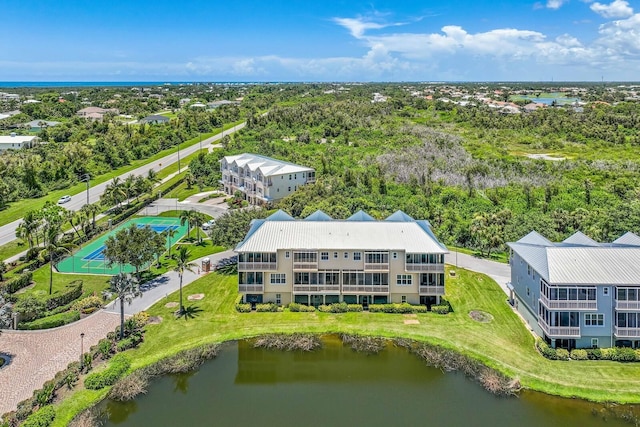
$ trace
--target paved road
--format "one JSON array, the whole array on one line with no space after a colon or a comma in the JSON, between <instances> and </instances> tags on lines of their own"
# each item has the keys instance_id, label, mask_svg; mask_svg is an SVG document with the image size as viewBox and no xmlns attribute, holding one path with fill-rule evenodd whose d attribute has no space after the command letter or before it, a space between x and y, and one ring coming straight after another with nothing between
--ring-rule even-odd
<instances>
[{"instance_id":1,"label":"paved road","mask_svg":"<svg viewBox=\"0 0 640 427\"><path fill-rule=\"evenodd\" d=\"M166 156L153 162L123 174L119 176L123 181L129 174L146 176L149 170L153 169L158 173L162 168L178 162L178 152ZM0 244L8 243L16 238L15 231L22 220L17 220L0 227ZM78 210L87 203L87 199L86 192L84 192L72 196L71 201L63 205L66 209L73 210ZM110 181L109 181L90 187L89 194L89 203L97 202ZM220 133L213 136L202 141L201 148L209 150L212 143L221 139L224 133ZM198 143L180 150L180 158L184 158L200 149L200 144ZM225 135L238 131L244 127L246 123L242 123L224 131Z\"/></svg>"},{"instance_id":2,"label":"paved road","mask_svg":"<svg viewBox=\"0 0 640 427\"><path fill-rule=\"evenodd\" d=\"M227 212L227 208L224 206L213 205L205 203L192 203L185 201L181 202L174 198L163 198L155 201L141 211L143 215L155 216L163 212L179 210L180 211L193 209L197 211L208 215L214 218L218 218Z\"/></svg>"},{"instance_id":3,"label":"paved road","mask_svg":"<svg viewBox=\"0 0 640 427\"><path fill-rule=\"evenodd\" d=\"M505 284L511 280L511 274L510 267L508 264L492 261L453 251L449 252L451 253L445 255L445 261L447 264L454 265L473 271L485 274L487 275L497 282L508 296L509 292Z\"/></svg>"}]
</instances>

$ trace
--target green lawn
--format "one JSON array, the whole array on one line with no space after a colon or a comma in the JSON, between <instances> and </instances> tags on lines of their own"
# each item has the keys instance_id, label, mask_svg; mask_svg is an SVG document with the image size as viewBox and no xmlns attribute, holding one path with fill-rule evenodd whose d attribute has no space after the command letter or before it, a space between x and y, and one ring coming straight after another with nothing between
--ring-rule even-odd
<instances>
[{"instance_id":1,"label":"green lawn","mask_svg":"<svg viewBox=\"0 0 640 427\"><path fill-rule=\"evenodd\" d=\"M79 280L83 280L83 296L88 296L94 294L100 296L102 291L109 287L109 280L110 276L81 274L67 274L57 273L54 269L53 276L53 294L60 293L71 281ZM44 297L48 296L50 272L48 263L33 272L33 280L35 284L32 288L28 288L24 292L20 293L20 299L31 295L33 296Z\"/></svg>"},{"instance_id":2,"label":"green lawn","mask_svg":"<svg viewBox=\"0 0 640 427\"><path fill-rule=\"evenodd\" d=\"M163 197L170 198L176 198L180 201L184 201L187 197L203 192L217 190L217 187L212 187L206 186L201 188L197 185L192 185L191 188L187 188L187 184L184 182L179 185L179 186L167 193L163 195Z\"/></svg>"},{"instance_id":3,"label":"green lawn","mask_svg":"<svg viewBox=\"0 0 640 427\"><path fill-rule=\"evenodd\" d=\"M10 257L18 254L28 249L28 246L19 240L17 239L12 241L11 241L0 246L0 260L5 260Z\"/></svg>"}]
</instances>

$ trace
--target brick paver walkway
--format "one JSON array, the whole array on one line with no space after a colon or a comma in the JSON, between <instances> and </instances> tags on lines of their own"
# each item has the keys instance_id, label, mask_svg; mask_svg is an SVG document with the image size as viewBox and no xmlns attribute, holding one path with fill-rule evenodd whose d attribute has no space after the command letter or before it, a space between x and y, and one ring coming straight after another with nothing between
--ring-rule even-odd
<instances>
[{"instance_id":1,"label":"brick paver walkway","mask_svg":"<svg viewBox=\"0 0 640 427\"><path fill-rule=\"evenodd\" d=\"M71 362L79 359L81 351L81 341L80 334L84 332L83 347L85 352L119 325L119 316L102 310L96 313L70 325L48 330L36 331L14 331L4 330L0 336L0 352L14 355L11 364L0 370L0 415L16 408L17 403L32 396L34 390L39 389L45 381L52 379L57 372L65 368Z\"/></svg>"}]
</instances>

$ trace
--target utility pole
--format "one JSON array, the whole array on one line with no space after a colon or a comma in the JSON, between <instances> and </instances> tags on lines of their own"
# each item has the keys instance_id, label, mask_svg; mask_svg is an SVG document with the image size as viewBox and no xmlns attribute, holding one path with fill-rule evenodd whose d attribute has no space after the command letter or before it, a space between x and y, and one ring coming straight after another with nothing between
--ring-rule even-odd
<instances>
[{"instance_id":1,"label":"utility pole","mask_svg":"<svg viewBox=\"0 0 640 427\"><path fill-rule=\"evenodd\" d=\"M178 149L177 153L178 157L178 175L180 172L181 167L180 162L180 142L178 145Z\"/></svg>"},{"instance_id":2,"label":"utility pole","mask_svg":"<svg viewBox=\"0 0 640 427\"><path fill-rule=\"evenodd\" d=\"M91 177L89 173L83 173L79 178L81 183L82 182L86 182L86 203L87 205L90 204L89 199L90 178Z\"/></svg>"}]
</instances>

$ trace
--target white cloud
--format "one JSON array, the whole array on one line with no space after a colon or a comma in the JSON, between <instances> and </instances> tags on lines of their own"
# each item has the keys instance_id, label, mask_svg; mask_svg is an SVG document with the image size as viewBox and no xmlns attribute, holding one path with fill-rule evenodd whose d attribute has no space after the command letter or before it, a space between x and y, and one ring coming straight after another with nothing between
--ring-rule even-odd
<instances>
[{"instance_id":1,"label":"white cloud","mask_svg":"<svg viewBox=\"0 0 640 427\"><path fill-rule=\"evenodd\" d=\"M560 8L563 4L567 2L567 0L547 0L546 6L547 8L556 10Z\"/></svg>"},{"instance_id":2,"label":"white cloud","mask_svg":"<svg viewBox=\"0 0 640 427\"><path fill-rule=\"evenodd\" d=\"M381 29L386 27L387 25L368 21L358 18L334 18L334 22L348 29L353 37L357 38L361 38L364 34L366 30L371 29Z\"/></svg>"},{"instance_id":3,"label":"white cloud","mask_svg":"<svg viewBox=\"0 0 640 427\"><path fill-rule=\"evenodd\" d=\"M618 57L640 57L640 13L631 16L627 19L614 21L607 23L601 25L599 29L600 36L596 42L596 44L604 49L613 56Z\"/></svg>"},{"instance_id":4,"label":"white cloud","mask_svg":"<svg viewBox=\"0 0 640 427\"><path fill-rule=\"evenodd\" d=\"M611 3L609 5L596 2L590 5L591 10L605 18L625 18L630 17L633 13L633 9L629 5L629 3L625 0L615 0Z\"/></svg>"}]
</instances>

